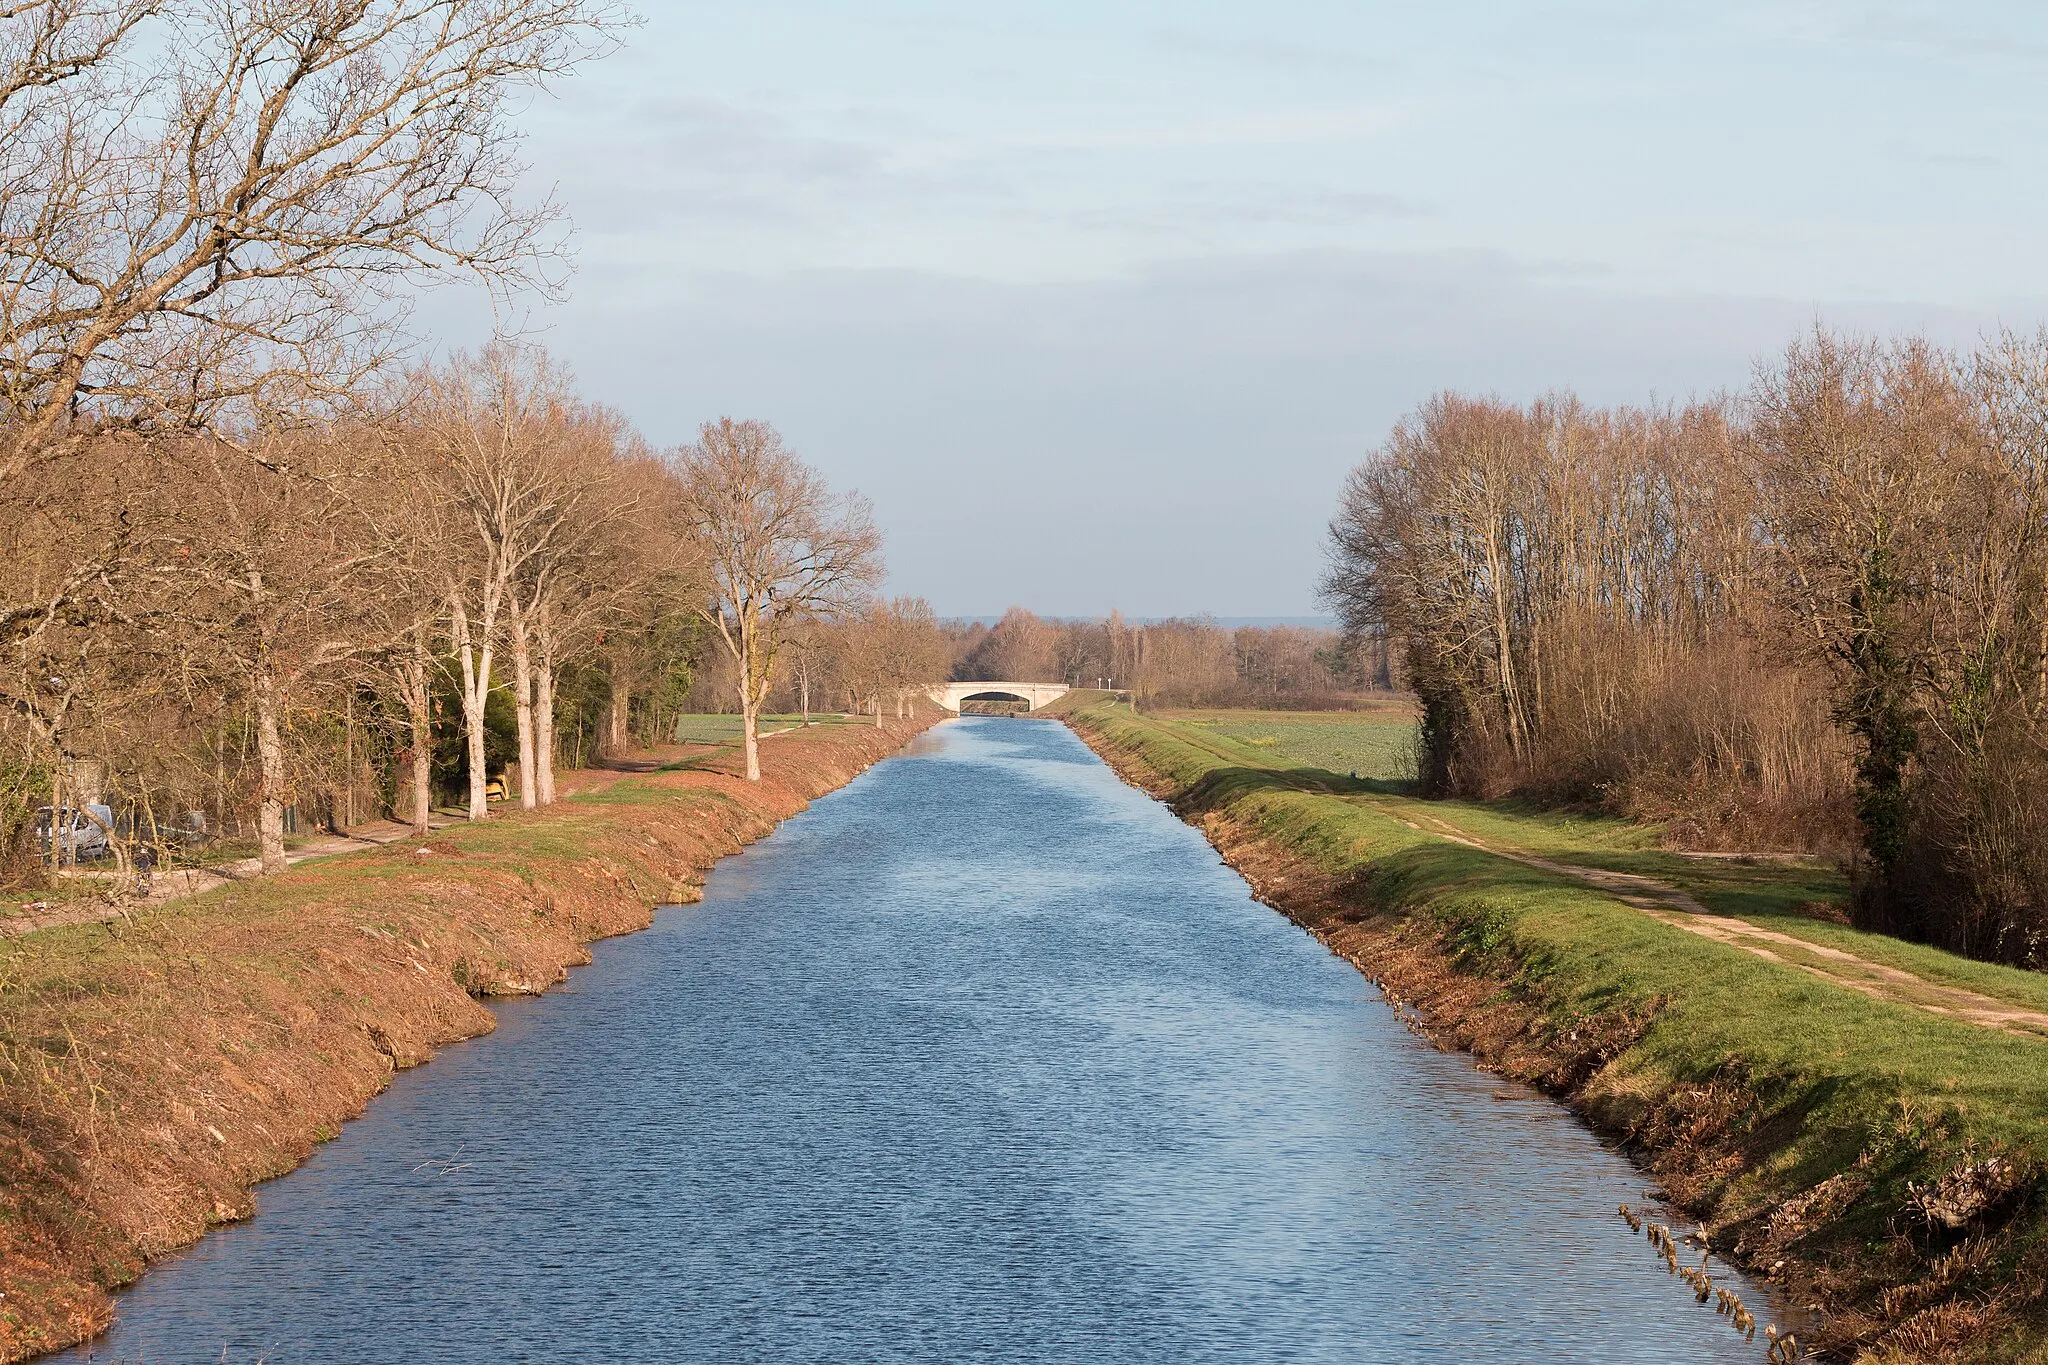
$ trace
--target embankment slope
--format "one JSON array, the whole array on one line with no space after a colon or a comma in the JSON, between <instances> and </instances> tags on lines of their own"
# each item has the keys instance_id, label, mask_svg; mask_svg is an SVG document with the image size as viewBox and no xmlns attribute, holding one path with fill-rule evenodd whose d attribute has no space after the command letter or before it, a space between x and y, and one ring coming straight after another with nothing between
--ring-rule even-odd
<instances>
[{"instance_id":1,"label":"embankment slope","mask_svg":"<svg viewBox=\"0 0 2048 1365\"><path fill-rule=\"evenodd\" d=\"M780 736L762 747L764 781L751 785L730 774L731 759L634 776L581 791L547 812L501 818L302 867L121 920L51 929L0 946L0 1361L19 1360L90 1337L110 1320L110 1291L214 1225L253 1213L252 1185L291 1170L388 1084L394 1070L426 1061L439 1046L490 1031L494 1019L476 997L541 992L588 959L587 942L647 927L657 904L695 901L704 870L897 749L930 721L845 725Z\"/></svg>"},{"instance_id":2,"label":"embankment slope","mask_svg":"<svg viewBox=\"0 0 2048 1365\"><path fill-rule=\"evenodd\" d=\"M1817 1305L1822 1322L1806 1341L1834 1358L1874 1361L2048 1361L2048 1232L2043 1219L2043 1171L2048 1168L2048 1041L1982 1026L1910 1000L1881 1000L1674 924L1568 874L1440 836L1396 817L1357 783L1270 762L1256 751L1120 707L1094 706L1066 718L1118 771L1199 825L1260 894L1373 977L1427 1036L1558 1095L1634 1152L1675 1202L1703 1223L1716 1253L1776 1282L1795 1305ZM2038 977L2007 982L2018 998L2037 992ZM1979 982L2003 970L1968 964Z\"/></svg>"}]
</instances>

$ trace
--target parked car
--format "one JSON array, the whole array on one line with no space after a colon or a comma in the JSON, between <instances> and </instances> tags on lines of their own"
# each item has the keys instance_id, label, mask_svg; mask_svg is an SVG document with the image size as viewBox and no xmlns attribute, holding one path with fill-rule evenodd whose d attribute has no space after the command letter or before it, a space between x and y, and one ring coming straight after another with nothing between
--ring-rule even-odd
<instances>
[{"instance_id":1,"label":"parked car","mask_svg":"<svg viewBox=\"0 0 2048 1365\"><path fill-rule=\"evenodd\" d=\"M173 824L159 829L158 836L166 849L195 849L204 847L211 841L212 833L206 815L198 810L188 810Z\"/></svg>"},{"instance_id":2,"label":"parked car","mask_svg":"<svg viewBox=\"0 0 2048 1365\"><path fill-rule=\"evenodd\" d=\"M66 862L93 860L107 856L110 852L109 838L114 822L111 807L92 802L83 808L65 807L60 811L48 806L37 809L35 826L39 853Z\"/></svg>"}]
</instances>

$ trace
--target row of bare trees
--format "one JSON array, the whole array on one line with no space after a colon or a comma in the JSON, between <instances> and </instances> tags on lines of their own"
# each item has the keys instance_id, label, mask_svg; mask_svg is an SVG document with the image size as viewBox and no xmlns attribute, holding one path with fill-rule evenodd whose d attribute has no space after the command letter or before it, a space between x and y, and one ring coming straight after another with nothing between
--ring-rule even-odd
<instances>
[{"instance_id":1,"label":"row of bare trees","mask_svg":"<svg viewBox=\"0 0 2048 1365\"><path fill-rule=\"evenodd\" d=\"M951 623L954 679L1062 682L1074 687L1107 687L1132 692L1140 701L1185 704L1295 706L1327 704L1350 694L1392 686L1382 637L1347 639L1338 631L1289 626L1224 628L1203 617L1131 623L1116 612L1100 620L1050 620L1014 606L990 628L973 623Z\"/></svg>"},{"instance_id":2,"label":"row of bare trees","mask_svg":"<svg viewBox=\"0 0 2048 1365\"><path fill-rule=\"evenodd\" d=\"M108 489L140 493L67 500L64 520L0 518L0 546L28 564L63 566L74 535L124 540L118 571L75 593L92 611L54 614L44 629L17 642L15 666L0 683L14 715L23 771L56 774L81 796L112 785L130 808L250 807L264 869L283 866L287 816L343 766L382 750L404 776L379 803L426 829L434 802L437 708L457 712L462 773L469 819L486 818L493 772L515 775L518 804L529 809L556 801L557 689L566 669L596 673L614 721L629 725L636 684L691 664L713 640L733 667L749 778L758 780L757 717L796 637L867 696L940 677L929 609L912 602L868 608L864 596L879 573L879 539L859 500L838 498L761 423L720 420L682 450L657 456L615 415L578 400L567 376L539 349L503 342L407 376L377 418L227 441L208 435L105 437L92 453ZM198 802L206 767L252 778L240 801L220 789ZM493 763L491 708L508 702L514 749Z\"/></svg>"},{"instance_id":3,"label":"row of bare trees","mask_svg":"<svg viewBox=\"0 0 2048 1365\"><path fill-rule=\"evenodd\" d=\"M406 304L418 286L463 275L498 294L554 289L557 210L521 191L517 110L525 96L610 48L632 16L610 0L28 0L0 6L0 688L0 801L14 821L37 804L123 813L138 828L251 814L264 869L283 866L286 822L325 789L330 823L350 815L360 779L376 805L425 825L438 772L461 771L469 816L486 816L493 770L515 771L522 806L554 801L561 688L573 688L581 746L586 702L603 698L602 739L622 744L637 711L670 706L708 637L721 642L739 677L749 777L759 777L754 721L787 639L824 615L860 606L879 573L878 540L862 505L837 498L760 423L719 421L684 450L657 457L615 415L577 398L567 375L538 350L507 339L439 365L407 366Z\"/></svg>"},{"instance_id":4,"label":"row of bare trees","mask_svg":"<svg viewBox=\"0 0 2048 1365\"><path fill-rule=\"evenodd\" d=\"M609 627L634 615L691 613L703 599L695 546L675 508L678 481L609 415L579 403L540 353L503 343L416 376L378 420L259 433L233 443L209 434L103 437L86 448L87 462L115 495L80 488L59 529L42 518L0 520L7 549L63 578L74 536L121 543L121 556L16 647L1 689L26 733L29 766L118 774L138 798L190 805L193 782L146 781L134 754L151 737L173 752L219 751L231 731L250 758L257 843L266 871L283 865L286 812L328 756L324 722L363 701L365 722L394 721L409 770L406 815L424 829L431 803L434 707L445 676L460 708L472 818L487 814L486 705L510 682L522 806L554 801L554 686L564 666L593 656Z\"/></svg>"},{"instance_id":5,"label":"row of bare trees","mask_svg":"<svg viewBox=\"0 0 2048 1365\"><path fill-rule=\"evenodd\" d=\"M1333 526L1326 594L1353 629L1386 632L1425 711L1420 771L1431 790L1479 796L1514 791L1665 819L1694 839L1843 849L1855 859L1860 922L2007 961L2048 962L2048 338L2001 337L1964 356L1912 339L1887 343L1815 332L1760 369L1747 393L1681 408L1591 410L1566 394L1523 407L1447 394L1429 401L1351 476Z\"/></svg>"},{"instance_id":6,"label":"row of bare trees","mask_svg":"<svg viewBox=\"0 0 2048 1365\"><path fill-rule=\"evenodd\" d=\"M71 741L88 719L104 734L151 711L112 705L111 694L202 696L232 680L248 702L250 738L261 770L265 865L277 862L286 697L352 651L306 627L346 597L364 563L358 536L338 534L361 467L360 403L407 341L400 324L414 287L459 273L503 291L549 286L554 209L520 198L516 100L610 47L628 14L607 0L26 0L0 8L0 531L9 559L0 594L9 726L28 740L9 765L10 788L32 787L45 767L58 805L99 767ZM299 548L281 559L270 552L286 536ZM226 637L227 649L174 648ZM137 742L164 734L157 716Z\"/></svg>"},{"instance_id":7,"label":"row of bare trees","mask_svg":"<svg viewBox=\"0 0 2048 1365\"><path fill-rule=\"evenodd\" d=\"M919 699L948 679L952 656L947 636L927 601L916 597L870 598L853 592L828 609L793 623L780 641L768 686L757 705L757 713L772 708L809 725L823 709L874 717L878 726L889 713L901 718L919 710ZM686 705L714 711L741 710L739 674L730 652L721 647L702 667Z\"/></svg>"}]
</instances>

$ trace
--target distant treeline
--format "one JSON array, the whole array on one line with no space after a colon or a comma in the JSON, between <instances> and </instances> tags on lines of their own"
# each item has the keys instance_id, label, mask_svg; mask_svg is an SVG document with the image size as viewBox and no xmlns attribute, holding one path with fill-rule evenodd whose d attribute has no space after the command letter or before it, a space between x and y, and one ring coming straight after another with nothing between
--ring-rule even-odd
<instances>
[{"instance_id":1,"label":"distant treeline","mask_svg":"<svg viewBox=\"0 0 2048 1365\"><path fill-rule=\"evenodd\" d=\"M1353 632L1385 632L1425 710L1420 772L1431 791L1477 797L1515 793L1668 821L1681 840L1730 847L1787 846L1842 851L1854 863L1859 923L2001 960L2048 966L2048 340L2002 337L1965 356L1913 339L1885 343L1816 332L1762 368L1746 393L1682 407L1593 409L1565 393L1519 407L1494 399L1441 394L1407 418L1350 478L1334 523L1326 595Z\"/></svg>"},{"instance_id":2,"label":"distant treeline","mask_svg":"<svg viewBox=\"0 0 2048 1365\"><path fill-rule=\"evenodd\" d=\"M1048 619L1014 606L992 627L976 622L949 621L941 626L953 650L951 677L957 681L996 680L1047 682L1128 690L1142 702L1173 704L1292 706L1327 705L1346 696L1392 686L1391 659L1383 631L1348 638L1337 631L1284 626L1224 628L1204 617L1178 618L1142 624L1127 621L1117 612L1096 620Z\"/></svg>"}]
</instances>

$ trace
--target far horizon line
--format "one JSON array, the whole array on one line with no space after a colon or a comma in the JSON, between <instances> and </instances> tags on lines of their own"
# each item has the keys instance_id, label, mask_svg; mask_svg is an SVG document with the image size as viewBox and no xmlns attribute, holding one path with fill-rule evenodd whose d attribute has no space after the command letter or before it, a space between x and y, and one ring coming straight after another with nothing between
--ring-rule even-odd
<instances>
[{"instance_id":1,"label":"far horizon line","mask_svg":"<svg viewBox=\"0 0 2048 1365\"><path fill-rule=\"evenodd\" d=\"M1290 626L1324 629L1338 629L1341 623L1333 614L1282 614L1229 616L1206 613L1186 613L1147 615L1124 613L1123 619L1133 625L1154 625L1169 621L1206 621L1222 628ZM941 622L993 626L1011 607L1002 612L988 613L939 614ZM1047 621L1099 621L1107 618L1111 612L1079 613L1042 612L1026 607L1036 616Z\"/></svg>"}]
</instances>

